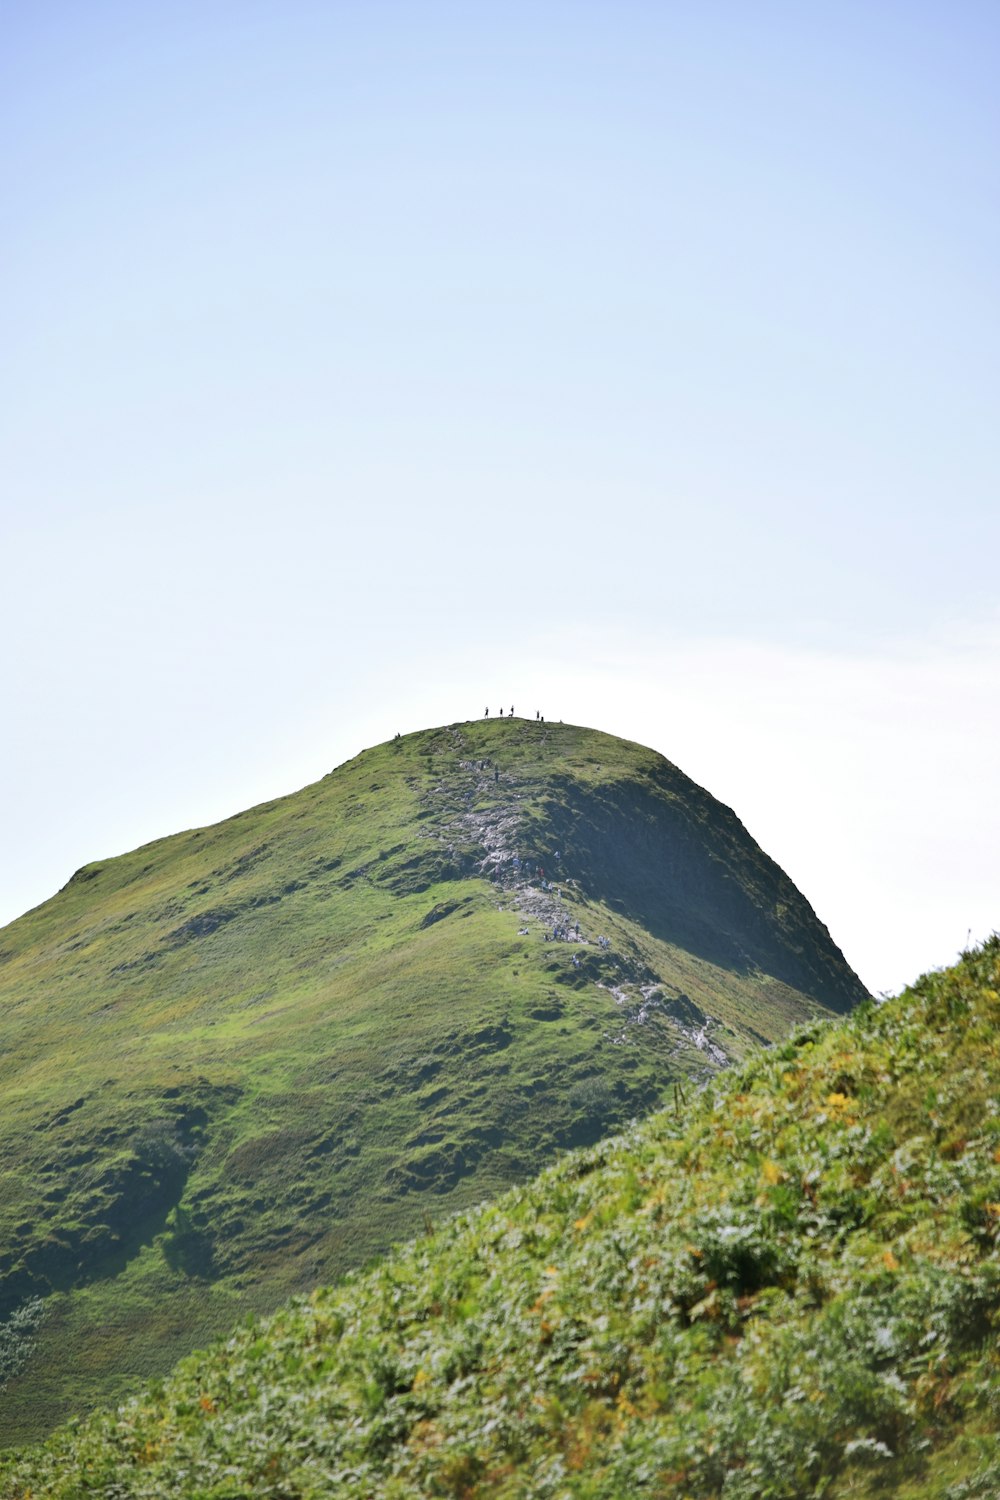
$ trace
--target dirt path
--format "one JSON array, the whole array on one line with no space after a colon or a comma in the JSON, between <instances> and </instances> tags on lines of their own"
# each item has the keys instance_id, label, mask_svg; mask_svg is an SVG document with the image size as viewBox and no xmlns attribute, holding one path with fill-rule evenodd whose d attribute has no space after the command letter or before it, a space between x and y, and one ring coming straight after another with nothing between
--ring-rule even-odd
<instances>
[{"instance_id":1,"label":"dirt path","mask_svg":"<svg viewBox=\"0 0 1000 1500\"><path fill-rule=\"evenodd\" d=\"M482 851L477 871L497 888L501 908L516 912L521 918L521 933L574 950L573 967L583 967L582 954L594 982L612 996L619 1011L614 1030L605 1034L611 1045L628 1045L641 1041L642 1029L655 1013L661 1013L678 1032L677 1053L694 1048L701 1054L706 1078L731 1061L718 1036L719 1025L680 994L670 1001L664 997L664 981L647 968L640 978L629 979L623 971L636 966L616 953L608 936L586 929L585 893L564 870L560 856L550 857L547 866L525 851L523 804L535 789L534 783L501 771L491 758L460 759L454 783L441 782L424 795L423 801L436 817L425 833L447 847L452 854L472 846ZM464 748L461 734L452 730L457 750Z\"/></svg>"}]
</instances>

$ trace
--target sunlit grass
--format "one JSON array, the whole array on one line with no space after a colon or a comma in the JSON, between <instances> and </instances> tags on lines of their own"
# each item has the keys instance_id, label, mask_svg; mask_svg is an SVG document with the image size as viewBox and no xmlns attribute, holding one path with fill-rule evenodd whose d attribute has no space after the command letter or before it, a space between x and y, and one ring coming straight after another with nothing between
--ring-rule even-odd
<instances>
[{"instance_id":1,"label":"sunlit grass","mask_svg":"<svg viewBox=\"0 0 1000 1500\"><path fill-rule=\"evenodd\" d=\"M0 1492L14 1500L66 1500L105 1489L123 1500L259 1495L290 1500L379 1496L620 1500L646 1493L668 1500L876 1500L986 1500L1000 1492L1000 938L948 971L929 975L893 1002L864 1007L845 1023L819 1022L717 1079L685 1116L668 1110L595 1147L570 1154L532 1183L445 1224L340 1285L297 1300L267 1322L252 1321L117 1412L96 1416L10 1469Z\"/></svg>"}]
</instances>

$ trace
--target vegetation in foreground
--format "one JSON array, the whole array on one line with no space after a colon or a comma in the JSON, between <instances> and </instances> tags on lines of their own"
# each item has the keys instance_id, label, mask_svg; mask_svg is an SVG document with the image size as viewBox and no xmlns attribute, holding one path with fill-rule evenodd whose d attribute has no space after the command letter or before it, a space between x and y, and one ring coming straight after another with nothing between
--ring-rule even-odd
<instances>
[{"instance_id":1,"label":"vegetation in foreground","mask_svg":"<svg viewBox=\"0 0 1000 1500\"><path fill-rule=\"evenodd\" d=\"M0 1416L0 1447L36 1440L66 1417L118 1400L238 1323L357 1266L434 1220L532 1177L566 1146L588 1144L665 1101L673 1087L831 1007L844 1010L865 992L801 895L726 809L653 751L584 729L508 719L421 732L375 748L294 795L80 870L57 896L0 932L0 1131L5 1145L0 1187L0 1378L9 1378ZM573 941L547 941L557 924Z\"/></svg>"},{"instance_id":2,"label":"vegetation in foreground","mask_svg":"<svg viewBox=\"0 0 1000 1500\"><path fill-rule=\"evenodd\" d=\"M184 1361L170 1379L120 1408L57 1434L42 1451L8 1465L0 1490L9 1500L68 1500L93 1493L118 1500L359 1497L589 1497L725 1497L730 1500L889 1495L966 1500L1000 1494L1000 939L994 938L951 970L930 974L893 1001L863 1007L844 1023L817 1023L712 1082L685 1119L669 1110L605 1143L572 1153L530 1185L447 1223L436 1233Z\"/></svg>"}]
</instances>

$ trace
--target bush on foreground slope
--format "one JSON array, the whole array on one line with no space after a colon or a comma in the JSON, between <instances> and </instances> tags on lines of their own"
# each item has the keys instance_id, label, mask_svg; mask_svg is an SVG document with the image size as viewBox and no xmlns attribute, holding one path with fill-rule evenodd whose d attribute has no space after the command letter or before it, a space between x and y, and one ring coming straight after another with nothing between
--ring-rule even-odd
<instances>
[{"instance_id":1,"label":"bush on foreground slope","mask_svg":"<svg viewBox=\"0 0 1000 1500\"><path fill-rule=\"evenodd\" d=\"M116 1410L60 1432L40 1452L10 1462L0 1489L5 1496L226 1500L247 1496L318 1500L319 1496L665 1497L946 1496L953 1500L1000 1494L1000 1360L996 1340L1000 1300L1000 942L996 937L950 970L929 975L892 1002L864 1007L844 1024L816 1025L715 1082L685 1118L669 1111L600 1146L569 1155L530 1186L448 1222L436 1233L181 1364L170 1379Z\"/></svg>"}]
</instances>

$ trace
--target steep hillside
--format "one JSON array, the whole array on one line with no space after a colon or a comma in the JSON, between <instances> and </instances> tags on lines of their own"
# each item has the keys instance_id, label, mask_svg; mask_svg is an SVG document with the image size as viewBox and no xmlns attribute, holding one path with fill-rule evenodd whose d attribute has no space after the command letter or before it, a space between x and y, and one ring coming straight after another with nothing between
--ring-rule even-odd
<instances>
[{"instance_id":1,"label":"steep hillside","mask_svg":"<svg viewBox=\"0 0 1000 1500\"><path fill-rule=\"evenodd\" d=\"M55 898L0 933L0 1112L6 1156L0 1195L0 1317L25 1317L34 1297L46 1299L35 1352L4 1395L3 1442L20 1442L71 1411L115 1398L239 1318L334 1276L450 1209L470 1204L536 1172L558 1148L587 1143L669 1097L674 1082L700 1079L825 1008L846 1010L864 991L803 898L730 813L654 752L588 730L511 720L430 730L375 748L293 796L81 870Z\"/></svg>"},{"instance_id":2,"label":"steep hillside","mask_svg":"<svg viewBox=\"0 0 1000 1500\"><path fill-rule=\"evenodd\" d=\"M72 1500L89 1493L144 1500L265 1496L275 1500L551 1497L770 1500L883 1496L995 1500L1000 1481L1000 943L996 938L951 971L931 975L885 1006L865 1005L847 1022L814 1024L713 1082L686 1117L668 1110L608 1142L568 1155L531 1185L462 1216L332 1290L322 1290L183 1363L166 1384L65 1434L0 1477L0 1494L13 1500Z\"/></svg>"}]
</instances>

